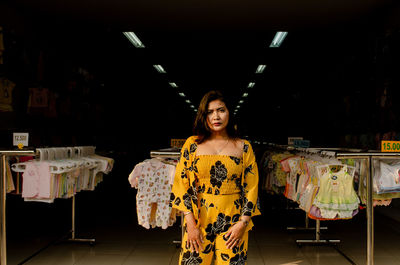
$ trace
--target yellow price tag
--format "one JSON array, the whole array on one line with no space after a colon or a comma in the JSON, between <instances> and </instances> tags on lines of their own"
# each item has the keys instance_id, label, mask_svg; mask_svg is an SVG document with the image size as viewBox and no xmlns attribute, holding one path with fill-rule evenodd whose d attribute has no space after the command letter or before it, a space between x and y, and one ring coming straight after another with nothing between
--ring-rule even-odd
<instances>
[{"instance_id":1,"label":"yellow price tag","mask_svg":"<svg viewBox=\"0 0 400 265\"><path fill-rule=\"evenodd\" d=\"M400 141L381 141L381 152L400 152Z\"/></svg>"}]
</instances>

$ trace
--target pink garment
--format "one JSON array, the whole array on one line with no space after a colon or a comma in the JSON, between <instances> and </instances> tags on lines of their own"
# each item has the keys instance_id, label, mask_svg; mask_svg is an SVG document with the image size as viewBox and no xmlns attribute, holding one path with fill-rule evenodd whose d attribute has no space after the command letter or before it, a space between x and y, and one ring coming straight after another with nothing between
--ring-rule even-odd
<instances>
[{"instance_id":1,"label":"pink garment","mask_svg":"<svg viewBox=\"0 0 400 265\"><path fill-rule=\"evenodd\" d=\"M30 162L26 164L25 172L23 174L23 178L22 197L27 198L50 198L51 193L51 179L50 168L49 163L45 162Z\"/></svg>"}]
</instances>

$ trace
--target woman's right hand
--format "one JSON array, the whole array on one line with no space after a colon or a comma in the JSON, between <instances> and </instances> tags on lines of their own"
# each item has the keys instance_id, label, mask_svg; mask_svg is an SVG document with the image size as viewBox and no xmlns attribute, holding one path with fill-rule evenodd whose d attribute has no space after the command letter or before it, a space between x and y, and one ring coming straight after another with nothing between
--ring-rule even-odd
<instances>
[{"instance_id":1,"label":"woman's right hand","mask_svg":"<svg viewBox=\"0 0 400 265\"><path fill-rule=\"evenodd\" d=\"M204 240L203 242L203 237L200 230L196 225L196 223L193 214L190 214L185 216L187 225L187 231L188 235L186 244L187 246L190 250L192 252L196 251L198 254L200 250L204 250L203 246Z\"/></svg>"}]
</instances>

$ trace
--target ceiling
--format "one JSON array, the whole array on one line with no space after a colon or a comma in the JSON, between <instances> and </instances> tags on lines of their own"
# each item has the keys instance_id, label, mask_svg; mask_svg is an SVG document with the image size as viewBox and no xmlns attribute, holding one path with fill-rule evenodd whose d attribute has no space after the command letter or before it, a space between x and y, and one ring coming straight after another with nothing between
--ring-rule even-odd
<instances>
[{"instance_id":1,"label":"ceiling","mask_svg":"<svg viewBox=\"0 0 400 265\"><path fill-rule=\"evenodd\" d=\"M282 120L281 110L290 113L298 107L299 100L311 97L333 89L337 92L329 100L339 100L337 94L350 88L357 90L348 75L354 77L363 73L371 41L371 34L393 18L392 10L398 10L397 0L302 0L255 0L251 1L223 0L215 1L145 0L137 1L115 0L65 0L61 1L43 0L5 0L6 5L20 16L29 19L38 27L34 30L53 37L52 43L58 43L66 48L74 46L86 47L79 56L90 58L91 67L110 80L121 79L120 84L134 79L140 86L158 91L168 101L179 101L178 92L183 92L197 106L202 95L211 89L222 89L236 105L245 91L249 93L238 116L245 117L249 127L261 118L253 113L278 115L276 119ZM133 30L145 45L144 49L135 49L120 32ZM288 35L281 48L268 48L276 31L289 31ZM258 64L266 64L268 69L262 74L254 74ZM158 74L152 64L161 64L168 74ZM171 88L167 82L175 82L180 88ZM257 83L253 88L247 89L248 82ZM305 103L304 109L309 109L309 104ZM312 104L317 107L321 103Z\"/></svg>"}]
</instances>

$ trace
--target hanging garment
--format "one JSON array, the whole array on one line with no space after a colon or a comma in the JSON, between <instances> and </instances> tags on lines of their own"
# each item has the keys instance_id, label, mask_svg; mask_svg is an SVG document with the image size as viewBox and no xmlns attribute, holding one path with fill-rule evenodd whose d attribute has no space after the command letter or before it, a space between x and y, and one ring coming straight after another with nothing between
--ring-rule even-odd
<instances>
[{"instance_id":1,"label":"hanging garment","mask_svg":"<svg viewBox=\"0 0 400 265\"><path fill-rule=\"evenodd\" d=\"M329 166L326 166L326 171L320 178L320 187L318 193L315 198L313 205L320 209L322 217L331 219L338 218L352 218L354 210L358 209L360 201L353 187L353 176L348 173L346 164L337 172L333 172Z\"/></svg>"},{"instance_id":2,"label":"hanging garment","mask_svg":"<svg viewBox=\"0 0 400 265\"><path fill-rule=\"evenodd\" d=\"M196 220L204 239L203 248L207 250L199 253L195 258L187 246L187 231L185 230L182 242L180 257L180 264L185 264L189 260L196 258L196 264L210 264L214 254L217 259L216 263L227 262L231 264L243 263L247 256L248 232L254 226L251 220L246 228L242 244L232 250L227 249L223 237L231 226L238 222L242 215L249 216L261 215L257 205L258 191L258 170L253 151L249 142L245 140L242 158L225 155L196 155L197 145L195 141L197 137L191 136L185 143L181 152L181 157L177 167L171 197L171 203L173 207L183 212L192 212Z\"/></svg>"},{"instance_id":3,"label":"hanging garment","mask_svg":"<svg viewBox=\"0 0 400 265\"><path fill-rule=\"evenodd\" d=\"M400 163L387 164L382 161L379 164L380 167L380 171L376 170L377 174L375 174L375 179L377 187L377 193L379 193L400 192Z\"/></svg>"},{"instance_id":4,"label":"hanging garment","mask_svg":"<svg viewBox=\"0 0 400 265\"><path fill-rule=\"evenodd\" d=\"M161 227L165 229L174 224L175 218L176 217L171 215L171 208L169 204L169 201L171 189L170 180L175 172L175 166L163 163L157 159L150 159L136 165L134 169L128 178L128 180L132 187L136 187L138 190L136 198L137 208L138 224L148 229L151 227ZM155 216L152 215L152 209L155 209Z\"/></svg>"}]
</instances>

